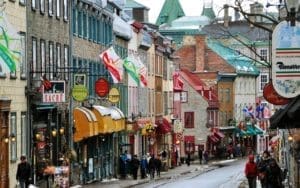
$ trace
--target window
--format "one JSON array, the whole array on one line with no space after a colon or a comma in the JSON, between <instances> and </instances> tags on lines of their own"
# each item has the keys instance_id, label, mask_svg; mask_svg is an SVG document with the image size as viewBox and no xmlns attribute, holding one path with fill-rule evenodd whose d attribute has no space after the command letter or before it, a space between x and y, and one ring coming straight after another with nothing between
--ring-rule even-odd
<instances>
[{"instance_id":1,"label":"window","mask_svg":"<svg viewBox=\"0 0 300 188\"><path fill-rule=\"evenodd\" d=\"M53 77L53 70L54 72L53 66L54 68L53 63L54 63L53 58L54 58L53 55L54 57L53 49L54 51L53 47L54 49L53 44L53 42L49 42L49 66L50 78L52 81Z\"/></svg>"},{"instance_id":2,"label":"window","mask_svg":"<svg viewBox=\"0 0 300 188\"><path fill-rule=\"evenodd\" d=\"M33 11L34 10L37 9L36 0L32 0L31 6Z\"/></svg>"},{"instance_id":3,"label":"window","mask_svg":"<svg viewBox=\"0 0 300 188\"><path fill-rule=\"evenodd\" d=\"M17 149L16 140L12 140L12 138L16 139L17 132L16 132L17 127L17 123L16 116L17 116L15 112L12 112L10 118L10 135L11 143L10 141L11 154L10 152L11 156L10 157L11 161L16 161L17 159Z\"/></svg>"},{"instance_id":4,"label":"window","mask_svg":"<svg viewBox=\"0 0 300 188\"><path fill-rule=\"evenodd\" d=\"M45 12L45 0L40 0L40 11L43 15Z\"/></svg>"},{"instance_id":5,"label":"window","mask_svg":"<svg viewBox=\"0 0 300 188\"><path fill-rule=\"evenodd\" d=\"M45 42L46 41L42 40L39 42L41 43L40 46L40 51L41 65L41 73L42 75L46 72L45 71L46 62L45 57L46 59L45 54L46 56L45 51Z\"/></svg>"},{"instance_id":6,"label":"window","mask_svg":"<svg viewBox=\"0 0 300 188\"><path fill-rule=\"evenodd\" d=\"M56 76L54 77L58 78L60 74L61 70L60 67L61 69L61 46L60 44L56 44L56 70L54 71L56 74Z\"/></svg>"},{"instance_id":7,"label":"window","mask_svg":"<svg viewBox=\"0 0 300 188\"><path fill-rule=\"evenodd\" d=\"M264 86L268 83L269 79L269 78L268 74L264 73L263 72L260 76L260 85L258 86L260 86L259 90L262 92L264 88Z\"/></svg>"},{"instance_id":8,"label":"window","mask_svg":"<svg viewBox=\"0 0 300 188\"><path fill-rule=\"evenodd\" d=\"M19 0L19 2L21 5L25 5L25 2L27 1L23 0Z\"/></svg>"},{"instance_id":9,"label":"window","mask_svg":"<svg viewBox=\"0 0 300 188\"><path fill-rule=\"evenodd\" d=\"M68 80L68 66L69 68L68 64L69 58L69 53L68 55L69 51L69 50L68 46L64 46L64 69L65 67L64 72L64 79L67 80Z\"/></svg>"},{"instance_id":10,"label":"window","mask_svg":"<svg viewBox=\"0 0 300 188\"><path fill-rule=\"evenodd\" d=\"M184 112L184 122L185 128L194 128L194 112Z\"/></svg>"},{"instance_id":11,"label":"window","mask_svg":"<svg viewBox=\"0 0 300 188\"><path fill-rule=\"evenodd\" d=\"M49 16L53 16L53 0L48 0L48 12Z\"/></svg>"},{"instance_id":12,"label":"window","mask_svg":"<svg viewBox=\"0 0 300 188\"><path fill-rule=\"evenodd\" d=\"M56 16L59 20L60 14L60 0L56 0Z\"/></svg>"},{"instance_id":13,"label":"window","mask_svg":"<svg viewBox=\"0 0 300 188\"><path fill-rule=\"evenodd\" d=\"M76 8L73 7L72 12L72 17L73 15L72 20L73 18L72 24L73 34L76 34L77 32L77 26L76 28L77 24L76 25L77 21L77 17L78 19L77 12Z\"/></svg>"},{"instance_id":14,"label":"window","mask_svg":"<svg viewBox=\"0 0 300 188\"><path fill-rule=\"evenodd\" d=\"M78 17L77 18L78 22L77 27L78 34L81 38L82 34L82 12L80 11L78 11Z\"/></svg>"},{"instance_id":15,"label":"window","mask_svg":"<svg viewBox=\"0 0 300 188\"><path fill-rule=\"evenodd\" d=\"M83 22L83 37L86 38L87 38L87 15L84 11L82 18Z\"/></svg>"},{"instance_id":16,"label":"window","mask_svg":"<svg viewBox=\"0 0 300 188\"><path fill-rule=\"evenodd\" d=\"M183 104L184 103L188 102L188 92L187 91L184 91L180 92L180 100Z\"/></svg>"},{"instance_id":17,"label":"window","mask_svg":"<svg viewBox=\"0 0 300 188\"><path fill-rule=\"evenodd\" d=\"M29 154L29 144L27 144L27 138L29 138L28 129L27 130L26 116L26 112L22 112L21 115L21 154L24 155L28 156Z\"/></svg>"},{"instance_id":18,"label":"window","mask_svg":"<svg viewBox=\"0 0 300 188\"><path fill-rule=\"evenodd\" d=\"M226 104L227 103L231 102L230 101L231 95L230 94L230 90L231 89L228 88L224 89L225 97Z\"/></svg>"},{"instance_id":19,"label":"window","mask_svg":"<svg viewBox=\"0 0 300 188\"><path fill-rule=\"evenodd\" d=\"M68 19L68 0L64 0L63 3L64 3L63 14L64 20L67 21Z\"/></svg>"},{"instance_id":20,"label":"window","mask_svg":"<svg viewBox=\"0 0 300 188\"><path fill-rule=\"evenodd\" d=\"M20 33L21 50L20 61L19 61L20 63L20 75L21 79L26 79L27 66L25 57L26 49L25 40L26 42L25 33L23 32Z\"/></svg>"},{"instance_id":21,"label":"window","mask_svg":"<svg viewBox=\"0 0 300 188\"><path fill-rule=\"evenodd\" d=\"M34 77L36 77L37 65L37 43L36 38L32 38L32 68L31 70L33 74L31 75Z\"/></svg>"},{"instance_id":22,"label":"window","mask_svg":"<svg viewBox=\"0 0 300 188\"><path fill-rule=\"evenodd\" d=\"M267 60L267 56L268 54L267 49L260 49L260 54L261 60L265 60L266 61Z\"/></svg>"}]
</instances>

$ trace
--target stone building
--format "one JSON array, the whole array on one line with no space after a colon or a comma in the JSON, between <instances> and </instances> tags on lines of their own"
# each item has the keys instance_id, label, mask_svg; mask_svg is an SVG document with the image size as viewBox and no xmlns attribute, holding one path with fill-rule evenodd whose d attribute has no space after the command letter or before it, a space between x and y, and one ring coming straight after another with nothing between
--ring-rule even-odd
<instances>
[{"instance_id":1,"label":"stone building","mask_svg":"<svg viewBox=\"0 0 300 188\"><path fill-rule=\"evenodd\" d=\"M66 0L58 1L26 1L26 17L27 21L26 34L27 48L26 59L28 68L26 97L28 101L28 126L30 131L27 142L30 143L30 157L33 168L33 180L36 185L42 186L46 186L43 169L47 166L53 165L56 166L60 165L60 160L68 150L70 137L69 110L70 95L69 90L70 43L70 1Z\"/></svg>"},{"instance_id":2,"label":"stone building","mask_svg":"<svg viewBox=\"0 0 300 188\"><path fill-rule=\"evenodd\" d=\"M0 42L1 46L0 73L0 125L1 129L0 134L0 156L1 160L0 169L0 187L14 187L16 183L15 176L20 156L23 154L28 156L29 152L29 143L27 139L29 136L26 119L27 115L27 101L25 95L24 95L27 82L25 51L26 38L25 34L26 30L26 10L25 1L8 1L0 3L1 21L0 20L1 32L1 38Z\"/></svg>"}]
</instances>

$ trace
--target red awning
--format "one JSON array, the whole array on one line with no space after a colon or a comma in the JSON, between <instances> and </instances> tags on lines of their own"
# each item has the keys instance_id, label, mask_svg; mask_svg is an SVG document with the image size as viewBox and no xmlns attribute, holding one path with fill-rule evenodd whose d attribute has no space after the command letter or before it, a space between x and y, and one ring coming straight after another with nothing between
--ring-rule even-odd
<instances>
[{"instance_id":1,"label":"red awning","mask_svg":"<svg viewBox=\"0 0 300 188\"><path fill-rule=\"evenodd\" d=\"M169 132L171 132L171 125L167 119L163 118L162 121L158 121L154 122L159 126L156 128L156 132L159 134L165 134Z\"/></svg>"},{"instance_id":2,"label":"red awning","mask_svg":"<svg viewBox=\"0 0 300 188\"><path fill-rule=\"evenodd\" d=\"M220 140L215 136L213 135L210 135L209 138L211 142L216 143Z\"/></svg>"},{"instance_id":3,"label":"red awning","mask_svg":"<svg viewBox=\"0 0 300 188\"><path fill-rule=\"evenodd\" d=\"M184 136L184 142L188 142L193 143L195 142L195 136Z\"/></svg>"},{"instance_id":4,"label":"red awning","mask_svg":"<svg viewBox=\"0 0 300 188\"><path fill-rule=\"evenodd\" d=\"M219 139L221 139L225 137L225 136L222 132L218 131L216 132L214 132L214 136L218 138Z\"/></svg>"}]
</instances>

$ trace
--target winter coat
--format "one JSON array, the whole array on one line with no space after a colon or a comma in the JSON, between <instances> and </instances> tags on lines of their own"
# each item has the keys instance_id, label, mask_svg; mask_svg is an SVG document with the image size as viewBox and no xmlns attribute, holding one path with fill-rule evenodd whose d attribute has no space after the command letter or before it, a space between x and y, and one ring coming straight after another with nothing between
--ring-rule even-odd
<instances>
[{"instance_id":1,"label":"winter coat","mask_svg":"<svg viewBox=\"0 0 300 188\"><path fill-rule=\"evenodd\" d=\"M29 163L27 162L22 162L18 164L17 172L16 177L17 180L24 180L28 181L31 175L31 168Z\"/></svg>"},{"instance_id":2,"label":"winter coat","mask_svg":"<svg viewBox=\"0 0 300 188\"><path fill-rule=\"evenodd\" d=\"M258 171L257 166L255 162L250 162L250 161L246 163L245 170L245 174L247 178L252 178L257 176L258 175Z\"/></svg>"}]
</instances>

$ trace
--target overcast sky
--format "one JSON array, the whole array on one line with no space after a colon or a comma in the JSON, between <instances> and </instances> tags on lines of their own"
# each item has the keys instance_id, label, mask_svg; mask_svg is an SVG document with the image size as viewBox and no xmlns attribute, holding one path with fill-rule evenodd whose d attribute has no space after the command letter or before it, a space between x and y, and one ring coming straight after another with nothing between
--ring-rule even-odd
<instances>
[{"instance_id":1,"label":"overcast sky","mask_svg":"<svg viewBox=\"0 0 300 188\"><path fill-rule=\"evenodd\" d=\"M203 2L211 1L209 0L179 0L184 11L187 17L188 16L198 16L202 13ZM144 5L149 8L150 8L149 15L149 22L154 23L155 23L161 9L165 0L134 0ZM218 13L222 8L224 3L233 4L231 3L235 1L233 0L213 0L214 4L213 9L214 7L215 14L218 15ZM279 2L279 0L244 0L248 2L253 2L257 1L264 4L264 8L267 2L274 3Z\"/></svg>"}]
</instances>

